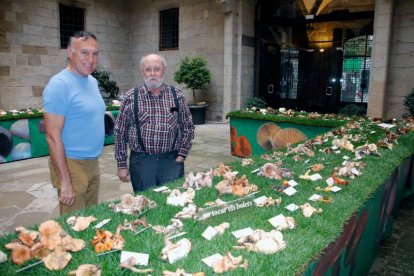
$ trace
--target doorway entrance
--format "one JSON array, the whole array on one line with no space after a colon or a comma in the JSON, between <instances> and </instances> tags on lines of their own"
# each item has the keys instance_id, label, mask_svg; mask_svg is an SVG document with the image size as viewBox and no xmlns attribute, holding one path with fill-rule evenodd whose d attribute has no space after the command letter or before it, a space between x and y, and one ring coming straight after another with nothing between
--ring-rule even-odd
<instances>
[{"instance_id":1,"label":"doorway entrance","mask_svg":"<svg viewBox=\"0 0 414 276\"><path fill-rule=\"evenodd\" d=\"M363 1L355 0L284 0L272 1L258 0L256 8L256 78L255 95L264 98L269 106L291 108L298 110L315 111L322 113L336 113L343 107L350 104L366 106L368 95L368 87L372 41L374 11L374 0Z\"/></svg>"}]
</instances>

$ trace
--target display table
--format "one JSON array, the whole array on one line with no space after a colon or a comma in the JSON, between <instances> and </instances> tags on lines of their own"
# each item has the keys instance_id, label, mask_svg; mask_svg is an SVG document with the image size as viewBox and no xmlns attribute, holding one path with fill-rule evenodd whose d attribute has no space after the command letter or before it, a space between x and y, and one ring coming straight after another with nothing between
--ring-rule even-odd
<instances>
[{"instance_id":1,"label":"display table","mask_svg":"<svg viewBox=\"0 0 414 276\"><path fill-rule=\"evenodd\" d=\"M339 127L347 122L346 118L339 116L333 117L331 114L314 116L311 119L307 116L297 113L287 116L281 113L277 114L263 114L259 112L238 110L227 113L226 118L230 118L230 129L231 155L242 157L248 157L283 148L289 145L308 140L320 134L325 133L335 127Z\"/></svg>"},{"instance_id":2,"label":"display table","mask_svg":"<svg viewBox=\"0 0 414 276\"><path fill-rule=\"evenodd\" d=\"M206 203L215 201L219 195L216 185L223 180L223 176L216 176L213 180L213 186L196 189L193 201L198 206L198 217L182 219L183 225L180 231L185 233L181 236L170 240L175 243L184 237L191 241L191 250L187 256L173 264L161 260L161 252L164 246L164 236L149 228L139 227L137 233L122 230L121 234L125 241L123 250L147 254L149 259L148 265L140 268L153 268L152 275L162 275L163 270L175 271L179 267L190 273L202 271L211 276L214 272L201 260L215 254L226 255L229 251L234 256L240 256L249 262L246 271L242 268L237 268L224 275L364 275L368 272L381 242L390 235L395 214L402 199L414 192L414 137L413 126L395 129L399 140L390 148L380 148L378 154L365 156L359 160L365 164L357 169L361 172L356 177L340 176L349 183L343 183L339 192L324 191L329 178L345 160L354 160L355 152L350 150L331 150L333 136L362 137L356 145L378 141L387 133L375 123L368 120L349 120L340 123L345 127L333 129L333 133L312 146L314 155L303 155L301 160L295 162L293 155L282 149L276 152L273 160L266 160L257 155L252 155L253 164L243 166L241 161L228 164L232 171L238 171L237 177L247 176L249 182L258 186L258 193L241 197L231 194L221 194L220 199L226 202L221 209L212 211L206 216ZM183 208L179 206L167 205L167 195L150 189L139 194L155 202L158 206L133 215L116 213L109 209L107 202L76 212L81 216L93 216L97 218L96 223L108 219L112 220L102 228L114 233L120 224L145 217L152 226L158 225L167 226L171 224L172 220ZM234 248L238 240L232 233L248 228L269 231L276 229L269 223L269 219L281 214L293 217L297 227L281 231L287 247L273 254L258 253ZM100 264L103 275L117 275L128 272L119 267L121 251L110 251L103 255L97 255L90 243L97 231L91 227L82 232L75 232L66 224L66 216L56 219L67 233L86 242L86 246L82 251L72 253L72 259L66 268L59 272L63 275L85 263ZM281 161L291 172L291 176L283 179L270 179L253 172L268 162L276 163ZM290 211L285 208L292 204L301 205L309 202L322 211L306 218L300 210ZM209 241L201 235L211 226L216 226L225 222L229 223L229 229ZM281 198L280 206L256 207L253 200L263 196ZM327 167L320 171L321 179L314 181L302 176L317 163L323 163ZM33 264L34 260L18 267L9 260L0 267L0 274L5 275L14 274L18 269ZM40 263L24 272L38 275L53 274ZM283 189L288 180L294 180L298 183L295 194L288 195ZM1 250L11 254L3 248L5 244L16 238L16 234L0 238ZM183 187L184 178L167 184L170 188ZM309 199L315 194L322 194L324 201L313 202Z\"/></svg>"},{"instance_id":3,"label":"display table","mask_svg":"<svg viewBox=\"0 0 414 276\"><path fill-rule=\"evenodd\" d=\"M49 155L47 143L45 137L45 131L44 122L42 117L30 117L32 118L27 118L11 120L0 120L0 163L44 156ZM115 120L119 112L117 111L106 111L105 116L105 145L112 144L114 143L114 133Z\"/></svg>"}]
</instances>

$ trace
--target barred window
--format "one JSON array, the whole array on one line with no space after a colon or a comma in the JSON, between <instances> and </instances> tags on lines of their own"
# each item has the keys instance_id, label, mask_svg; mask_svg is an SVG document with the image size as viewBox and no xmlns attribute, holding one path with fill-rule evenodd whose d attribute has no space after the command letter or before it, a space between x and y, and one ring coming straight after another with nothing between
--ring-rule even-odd
<instances>
[{"instance_id":1,"label":"barred window","mask_svg":"<svg viewBox=\"0 0 414 276\"><path fill-rule=\"evenodd\" d=\"M160 38L159 47L160 51L165 50L174 50L178 49L179 29L179 8L174 8L168 10L160 11Z\"/></svg>"},{"instance_id":2,"label":"barred window","mask_svg":"<svg viewBox=\"0 0 414 276\"><path fill-rule=\"evenodd\" d=\"M81 8L78 8L70 6L59 4L60 28L60 42L61 48L67 48L69 42L69 38L73 35L74 32L79 31L84 31L85 21L85 10Z\"/></svg>"}]
</instances>

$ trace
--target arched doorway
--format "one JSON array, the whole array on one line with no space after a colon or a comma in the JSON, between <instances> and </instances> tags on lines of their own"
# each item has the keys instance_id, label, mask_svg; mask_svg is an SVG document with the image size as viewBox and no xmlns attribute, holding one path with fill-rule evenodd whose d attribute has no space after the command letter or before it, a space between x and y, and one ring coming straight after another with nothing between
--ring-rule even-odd
<instances>
[{"instance_id":1,"label":"arched doorway","mask_svg":"<svg viewBox=\"0 0 414 276\"><path fill-rule=\"evenodd\" d=\"M280 0L274 1L258 0L256 8L256 50L255 54L256 66L255 95L266 99L268 106L292 108L299 110L326 112L336 112L345 105L351 103L350 98L352 93L358 96L362 95L362 100L352 102L359 104L367 104L364 100L367 96L369 75L368 40L363 42L360 37L372 38L374 10L374 0L361 1L357 0ZM364 61L361 61L362 56L348 56L349 48L347 41L352 41L357 49L365 47ZM356 60L362 62L363 68L356 73L356 68L351 72L347 66ZM354 81L355 85L359 85L358 91L351 89L351 84L348 79ZM355 45L355 41L362 44Z\"/></svg>"}]
</instances>

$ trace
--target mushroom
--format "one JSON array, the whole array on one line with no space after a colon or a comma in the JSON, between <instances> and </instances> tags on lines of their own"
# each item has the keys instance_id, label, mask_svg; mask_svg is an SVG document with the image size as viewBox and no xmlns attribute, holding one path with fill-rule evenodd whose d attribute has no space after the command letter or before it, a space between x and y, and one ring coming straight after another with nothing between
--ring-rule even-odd
<instances>
[{"instance_id":1,"label":"mushroom","mask_svg":"<svg viewBox=\"0 0 414 276\"><path fill-rule=\"evenodd\" d=\"M48 220L40 225L39 227L39 231L41 235L41 241L43 245L47 248L51 250L54 250L56 246L60 244L61 240L61 235L60 235L63 230L59 224L55 221L51 220Z\"/></svg>"},{"instance_id":2,"label":"mushroom","mask_svg":"<svg viewBox=\"0 0 414 276\"><path fill-rule=\"evenodd\" d=\"M227 254L220 259L217 260L213 262L212 267L214 272L217 273L222 273L224 272L233 270L239 267L241 267L247 270L248 264L246 258L242 264L243 258L242 256L235 257L230 253L232 252L228 252Z\"/></svg>"},{"instance_id":3,"label":"mushroom","mask_svg":"<svg viewBox=\"0 0 414 276\"><path fill-rule=\"evenodd\" d=\"M21 244L20 243L16 241L5 245L6 250L7 249L12 250L11 257L12 260L14 264L20 265L26 262L27 261L32 259L32 257L30 253L30 249L28 246Z\"/></svg>"},{"instance_id":4,"label":"mushroom","mask_svg":"<svg viewBox=\"0 0 414 276\"><path fill-rule=\"evenodd\" d=\"M15 229L15 231L19 233L18 238L21 242L29 247L32 247L36 242L37 237L38 239L39 232L31 230L28 230L24 227L20 226Z\"/></svg>"},{"instance_id":5,"label":"mushroom","mask_svg":"<svg viewBox=\"0 0 414 276\"><path fill-rule=\"evenodd\" d=\"M75 270L69 272L68 275L83 276L100 276L101 274L101 268L99 265L87 264L82 264Z\"/></svg>"},{"instance_id":6,"label":"mushroom","mask_svg":"<svg viewBox=\"0 0 414 276\"><path fill-rule=\"evenodd\" d=\"M92 216L85 217L79 216L70 216L66 221L71 227L74 231L78 231L76 232L82 231L88 228L91 222L96 221L96 218Z\"/></svg>"},{"instance_id":7,"label":"mushroom","mask_svg":"<svg viewBox=\"0 0 414 276\"><path fill-rule=\"evenodd\" d=\"M170 241L171 240L165 239L165 246L161 251L163 260L167 260L168 258L169 263L172 264L176 262L176 261L186 257L190 251L191 249L191 243L188 239L184 238L175 243L175 244Z\"/></svg>"},{"instance_id":8,"label":"mushroom","mask_svg":"<svg viewBox=\"0 0 414 276\"><path fill-rule=\"evenodd\" d=\"M257 143L265 150L271 150L275 148L274 139L277 133L281 128L274 123L270 122L262 125L258 130L256 135Z\"/></svg>"},{"instance_id":9,"label":"mushroom","mask_svg":"<svg viewBox=\"0 0 414 276\"><path fill-rule=\"evenodd\" d=\"M300 207L304 216L306 217L310 217L314 214L323 212L321 208L317 209L313 207L308 203L306 203L300 206Z\"/></svg>"},{"instance_id":10,"label":"mushroom","mask_svg":"<svg viewBox=\"0 0 414 276\"><path fill-rule=\"evenodd\" d=\"M239 136L236 140L236 142L233 154L234 155L241 157L250 157L252 154L252 148L249 141L248 141L247 137L243 136Z\"/></svg>"},{"instance_id":11,"label":"mushroom","mask_svg":"<svg viewBox=\"0 0 414 276\"><path fill-rule=\"evenodd\" d=\"M60 270L66 267L72 257L71 254L65 251L60 247L56 247L56 249L44 258L43 259L45 266L50 270Z\"/></svg>"},{"instance_id":12,"label":"mushroom","mask_svg":"<svg viewBox=\"0 0 414 276\"><path fill-rule=\"evenodd\" d=\"M121 262L119 266L122 268L128 269L132 271L132 272L139 273L143 273L147 274L153 272L153 270L151 269L139 269L134 266L138 263L136 259L132 256L130 257L122 262Z\"/></svg>"},{"instance_id":13,"label":"mushroom","mask_svg":"<svg viewBox=\"0 0 414 276\"><path fill-rule=\"evenodd\" d=\"M295 128L287 128L279 130L273 139L273 141L275 148L281 148L286 147L299 142L303 141L307 139L307 136L305 135L299 130Z\"/></svg>"}]
</instances>

